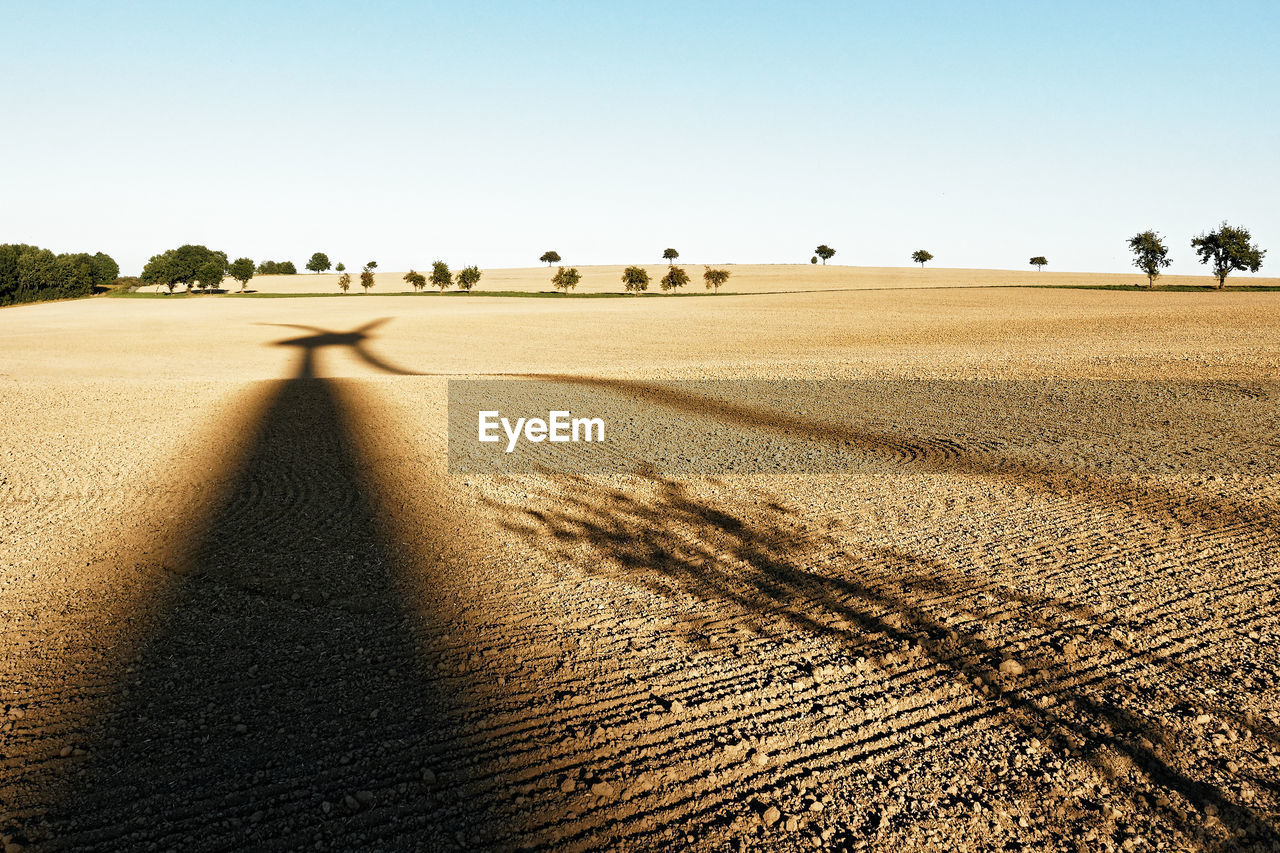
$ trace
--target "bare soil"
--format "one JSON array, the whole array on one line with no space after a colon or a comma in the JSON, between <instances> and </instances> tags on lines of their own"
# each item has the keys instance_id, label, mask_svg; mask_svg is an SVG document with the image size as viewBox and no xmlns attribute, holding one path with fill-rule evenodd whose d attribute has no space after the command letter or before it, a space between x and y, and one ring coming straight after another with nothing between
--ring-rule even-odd
<instances>
[{"instance_id":1,"label":"bare soil","mask_svg":"<svg viewBox=\"0 0 1280 853\"><path fill-rule=\"evenodd\" d=\"M378 299L96 300L0 310L0 838L15 850L435 849L1280 850L1280 485L1280 293L1139 293L1029 289L907 289L873 288L680 300ZM595 474L450 475L445 461L447 379L525 373L613 394L626 417L690 419L751 450L754 435L827 442L853 457L844 467L760 476L675 476L638 465ZM670 379L865 380L866 395L818 402L681 395Z\"/></svg>"}]
</instances>

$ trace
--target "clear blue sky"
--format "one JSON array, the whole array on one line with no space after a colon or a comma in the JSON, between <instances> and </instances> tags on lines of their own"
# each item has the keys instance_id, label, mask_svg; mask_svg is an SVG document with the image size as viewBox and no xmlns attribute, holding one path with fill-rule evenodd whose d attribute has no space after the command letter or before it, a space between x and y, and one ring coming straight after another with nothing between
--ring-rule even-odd
<instances>
[{"instance_id":1,"label":"clear blue sky","mask_svg":"<svg viewBox=\"0 0 1280 853\"><path fill-rule=\"evenodd\" d=\"M1168 236L1177 272L1197 272L1188 239L1224 219L1248 226L1270 255L1261 273L1280 273L1280 3L752 2L38 2L0 0L4 181L0 186L0 242L31 242L59 250L107 250L132 273L152 254L183 242L201 242L240 257L304 260L317 249L352 266L372 258L391 271L443 258L454 265L526 266L551 247L573 263L655 262L670 244L691 262L805 262L819 241L837 247L836 263L907 266L912 249L930 248L938 265L1023 268L1032 254L1046 254L1053 270L1127 270L1126 236L1150 227Z\"/></svg>"}]
</instances>

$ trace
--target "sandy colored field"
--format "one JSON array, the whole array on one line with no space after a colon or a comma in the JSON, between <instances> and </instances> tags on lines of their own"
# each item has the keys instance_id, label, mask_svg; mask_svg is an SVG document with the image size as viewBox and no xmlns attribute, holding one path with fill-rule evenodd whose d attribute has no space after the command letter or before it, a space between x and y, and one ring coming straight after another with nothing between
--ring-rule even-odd
<instances>
[{"instance_id":1,"label":"sandy colored field","mask_svg":"<svg viewBox=\"0 0 1280 853\"><path fill-rule=\"evenodd\" d=\"M854 290L1035 285L1146 285L1146 278L1140 273L1079 273L1029 269L1025 271L902 267L890 268L799 264L753 265L711 264L731 271L731 280L721 289L727 293L768 293L823 290ZM479 290L529 292L553 291L550 280L554 270L544 267L484 270ZM251 279L249 290L266 293L339 293L337 274L303 274L291 276L262 276ZM583 277L575 293L599 293L622 292L620 279L624 265L579 266ZM391 293L409 290L401 272L376 272L373 293ZM1217 282L1210 276L1165 275L1159 280L1162 285L1209 286ZM693 280L682 292L694 293L705 292L702 264L681 263ZM1229 283L1280 286L1280 279L1238 274L1230 278ZM650 292L661 293L659 282L668 267L664 264L644 264L651 278ZM352 294L359 294L358 271L353 274ZM236 290L239 283L229 280L225 286ZM430 273L429 265L419 272Z\"/></svg>"},{"instance_id":2,"label":"sandy colored field","mask_svg":"<svg viewBox=\"0 0 1280 853\"><path fill-rule=\"evenodd\" d=\"M1028 289L859 289L676 300L384 299L97 299L0 310L0 767L0 837L36 849L394 849L1273 850L1280 841L1280 485L1280 293L1145 293ZM772 476L683 478L639 468L590 477L449 475L445 462L447 379L533 373L615 396L610 416L703 425L729 443L815 440L854 456L846 468ZM869 380L860 394L806 403L749 397L691 398L664 382L697 378Z\"/></svg>"}]
</instances>

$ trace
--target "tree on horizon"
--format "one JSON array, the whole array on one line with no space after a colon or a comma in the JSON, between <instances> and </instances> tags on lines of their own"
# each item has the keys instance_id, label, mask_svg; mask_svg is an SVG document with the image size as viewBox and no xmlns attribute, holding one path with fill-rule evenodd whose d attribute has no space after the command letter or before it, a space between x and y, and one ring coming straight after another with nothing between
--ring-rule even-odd
<instances>
[{"instance_id":1,"label":"tree on horizon","mask_svg":"<svg viewBox=\"0 0 1280 853\"><path fill-rule=\"evenodd\" d=\"M412 288L416 292L425 287L426 281L426 277L422 274L412 269L402 277Z\"/></svg>"},{"instance_id":2,"label":"tree on horizon","mask_svg":"<svg viewBox=\"0 0 1280 853\"><path fill-rule=\"evenodd\" d=\"M430 280L432 285L439 288L442 294L453 282L453 278L448 266L445 262L438 260L433 262Z\"/></svg>"},{"instance_id":3,"label":"tree on horizon","mask_svg":"<svg viewBox=\"0 0 1280 853\"><path fill-rule=\"evenodd\" d=\"M821 244L815 250L815 255L821 259L823 265L836 254L836 250L824 244Z\"/></svg>"},{"instance_id":4,"label":"tree on horizon","mask_svg":"<svg viewBox=\"0 0 1280 853\"><path fill-rule=\"evenodd\" d=\"M1212 273L1218 280L1218 289L1223 289L1227 276L1233 271L1258 272L1266 252L1252 242L1252 237L1248 228L1232 226L1223 220L1217 230L1202 234L1192 239L1191 244L1202 264L1212 263Z\"/></svg>"},{"instance_id":5,"label":"tree on horizon","mask_svg":"<svg viewBox=\"0 0 1280 853\"><path fill-rule=\"evenodd\" d=\"M227 264L216 260L211 260L201 266L197 272L195 280L202 291L206 292L211 289L217 289L225 277Z\"/></svg>"},{"instance_id":6,"label":"tree on horizon","mask_svg":"<svg viewBox=\"0 0 1280 853\"><path fill-rule=\"evenodd\" d=\"M683 268L672 265L665 276L661 279L660 284L663 291L667 291L674 290L689 284L690 278L688 274Z\"/></svg>"},{"instance_id":7,"label":"tree on horizon","mask_svg":"<svg viewBox=\"0 0 1280 853\"><path fill-rule=\"evenodd\" d=\"M562 259L558 252L550 250L546 252L545 251L538 261L547 263L549 267L553 263L559 263Z\"/></svg>"},{"instance_id":8,"label":"tree on horizon","mask_svg":"<svg viewBox=\"0 0 1280 853\"><path fill-rule=\"evenodd\" d=\"M637 266L629 266L624 269L621 280L624 284L624 290L629 293L638 293L646 291L649 285L650 279L649 275L643 267Z\"/></svg>"},{"instance_id":9,"label":"tree on horizon","mask_svg":"<svg viewBox=\"0 0 1280 853\"><path fill-rule=\"evenodd\" d=\"M1043 266L1048 264L1047 258L1043 256L1034 256L1029 259L1029 263L1036 266L1039 272L1041 271Z\"/></svg>"},{"instance_id":10,"label":"tree on horizon","mask_svg":"<svg viewBox=\"0 0 1280 853\"><path fill-rule=\"evenodd\" d=\"M316 274L326 271L330 268L330 261L327 255L321 252L315 252L307 263L306 268Z\"/></svg>"},{"instance_id":11,"label":"tree on horizon","mask_svg":"<svg viewBox=\"0 0 1280 853\"><path fill-rule=\"evenodd\" d=\"M928 250L922 249L914 251L911 257L913 261L920 264L923 270L925 264L935 257Z\"/></svg>"},{"instance_id":12,"label":"tree on horizon","mask_svg":"<svg viewBox=\"0 0 1280 853\"><path fill-rule=\"evenodd\" d=\"M231 277L240 282L240 292L244 292L249 281L255 275L255 266L253 261L248 258L240 258L230 264L228 270Z\"/></svg>"},{"instance_id":13,"label":"tree on horizon","mask_svg":"<svg viewBox=\"0 0 1280 853\"><path fill-rule=\"evenodd\" d=\"M730 271L723 269L716 269L708 267L704 269L703 276L706 288L718 293L719 287L726 283L730 276Z\"/></svg>"},{"instance_id":14,"label":"tree on horizon","mask_svg":"<svg viewBox=\"0 0 1280 853\"><path fill-rule=\"evenodd\" d=\"M674 248L666 248L663 253L662 258L667 261L668 261L669 265L674 265L674 260L679 259L679 252Z\"/></svg>"},{"instance_id":15,"label":"tree on horizon","mask_svg":"<svg viewBox=\"0 0 1280 853\"><path fill-rule=\"evenodd\" d=\"M458 288L464 292L469 293L472 289L480 280L482 275L481 271L477 266L471 265L459 270L456 275L456 284Z\"/></svg>"},{"instance_id":16,"label":"tree on horizon","mask_svg":"<svg viewBox=\"0 0 1280 853\"><path fill-rule=\"evenodd\" d=\"M566 296L569 290L576 288L581 279L581 275L578 269L574 267L567 268L560 266L552 279L553 287L558 290L562 290Z\"/></svg>"},{"instance_id":17,"label":"tree on horizon","mask_svg":"<svg viewBox=\"0 0 1280 853\"><path fill-rule=\"evenodd\" d=\"M1161 275L1161 269L1171 266L1171 261L1168 257L1168 247L1164 244L1163 239L1158 233L1152 230L1147 230L1129 238L1128 243L1131 251L1135 256L1133 264L1147 275L1149 282L1149 287L1153 287L1155 279Z\"/></svg>"}]
</instances>

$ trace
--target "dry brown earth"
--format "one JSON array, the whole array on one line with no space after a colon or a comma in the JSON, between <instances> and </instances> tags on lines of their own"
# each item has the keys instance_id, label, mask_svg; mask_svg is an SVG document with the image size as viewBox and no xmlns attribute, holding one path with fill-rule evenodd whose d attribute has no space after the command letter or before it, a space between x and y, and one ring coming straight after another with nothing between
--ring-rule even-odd
<instances>
[{"instance_id":1,"label":"dry brown earth","mask_svg":"<svg viewBox=\"0 0 1280 853\"><path fill-rule=\"evenodd\" d=\"M0 836L27 849L574 849L1273 850L1280 841L1280 536L1276 529L1280 440L1280 293L1145 293L1028 289L898 289L890 288L676 300L387 299L99 299L0 310ZM609 416L704 430L730 446L809 441L845 453L841 466L764 476L678 476L619 463L596 476L449 474L445 459L447 379L531 373L611 397ZM672 379L857 381L859 392L811 401L757 393L695 395Z\"/></svg>"}]
</instances>

